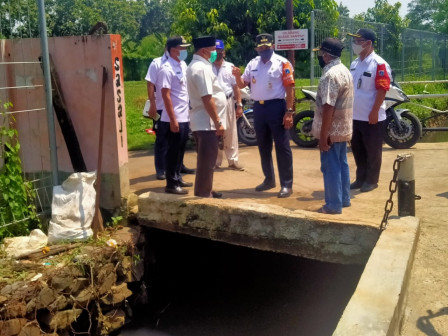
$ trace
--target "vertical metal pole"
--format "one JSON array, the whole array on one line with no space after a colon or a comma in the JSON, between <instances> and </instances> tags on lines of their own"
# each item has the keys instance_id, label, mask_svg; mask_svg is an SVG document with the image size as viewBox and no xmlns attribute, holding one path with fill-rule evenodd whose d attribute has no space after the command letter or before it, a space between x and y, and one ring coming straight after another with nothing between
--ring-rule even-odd
<instances>
[{"instance_id":1,"label":"vertical metal pole","mask_svg":"<svg viewBox=\"0 0 448 336\"><path fill-rule=\"evenodd\" d=\"M423 45L422 32L419 33L420 38L419 55L419 75L421 76L423 72L422 62L423 54Z\"/></svg>"},{"instance_id":2,"label":"vertical metal pole","mask_svg":"<svg viewBox=\"0 0 448 336\"><path fill-rule=\"evenodd\" d=\"M398 155L405 158L405 160L401 162L400 167L397 178L398 196L398 216L415 216L415 189L414 166L414 156L411 154L406 154L404 155Z\"/></svg>"},{"instance_id":3,"label":"vertical metal pole","mask_svg":"<svg viewBox=\"0 0 448 336\"><path fill-rule=\"evenodd\" d=\"M57 151L56 144L55 128L53 108L52 97L51 77L50 72L49 54L48 47L47 30L45 16L45 11L44 0L37 0L40 31L40 35L42 52L42 59L45 83L46 102L50 148L50 155L52 174L52 181L54 186L59 184Z\"/></svg>"},{"instance_id":4,"label":"vertical metal pole","mask_svg":"<svg viewBox=\"0 0 448 336\"><path fill-rule=\"evenodd\" d=\"M291 0L286 0L286 29L288 30L292 30L293 28L293 1ZM293 69L295 69L295 54L294 50L288 50L288 58L292 65Z\"/></svg>"},{"instance_id":5,"label":"vertical metal pole","mask_svg":"<svg viewBox=\"0 0 448 336\"><path fill-rule=\"evenodd\" d=\"M435 44L436 46L434 39L435 41L435 34L432 39L432 79L434 82L435 78L435 72L436 62L435 62L437 55L436 57L435 48Z\"/></svg>"},{"instance_id":6,"label":"vertical metal pole","mask_svg":"<svg viewBox=\"0 0 448 336\"><path fill-rule=\"evenodd\" d=\"M381 56L385 57L384 56L384 48L383 50L384 44L384 24L381 24L381 35L380 48Z\"/></svg>"},{"instance_id":7,"label":"vertical metal pole","mask_svg":"<svg viewBox=\"0 0 448 336\"><path fill-rule=\"evenodd\" d=\"M405 62L405 31L403 31L402 36L402 47L401 64L401 81L404 81Z\"/></svg>"},{"instance_id":8,"label":"vertical metal pole","mask_svg":"<svg viewBox=\"0 0 448 336\"><path fill-rule=\"evenodd\" d=\"M314 70L314 52L312 51L315 47L315 12L311 10L311 20L310 45L310 85L313 86L314 84L314 75L315 77Z\"/></svg>"}]
</instances>

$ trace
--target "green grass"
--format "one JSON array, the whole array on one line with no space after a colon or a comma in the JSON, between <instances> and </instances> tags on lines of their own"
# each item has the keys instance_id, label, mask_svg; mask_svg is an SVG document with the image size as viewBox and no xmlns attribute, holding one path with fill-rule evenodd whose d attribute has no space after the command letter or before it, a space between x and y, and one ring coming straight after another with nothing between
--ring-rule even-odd
<instances>
[{"instance_id":1,"label":"green grass","mask_svg":"<svg viewBox=\"0 0 448 336\"><path fill-rule=\"evenodd\" d=\"M128 150L134 150L149 149L153 147L156 136L147 134L145 130L152 127L152 120L142 116L142 111L147 98L146 81L132 81L128 82L125 82L125 99L128 146Z\"/></svg>"},{"instance_id":2,"label":"green grass","mask_svg":"<svg viewBox=\"0 0 448 336\"><path fill-rule=\"evenodd\" d=\"M126 116L128 139L128 150L152 149L154 144L155 136L146 133L144 129L152 128L152 120L142 117L142 110L147 98L146 81L131 81L125 83L125 94ZM409 95L428 93L433 94L437 94L448 93L448 83L431 83L427 84L406 84L402 85L404 92ZM414 99L413 102L442 110L448 109L448 98L438 98L434 99L426 98L421 99ZM422 119L431 115L431 111L419 107L412 104L402 104L399 108L407 108L418 117ZM304 87L310 85L310 79L296 79L296 87ZM303 110L310 109L310 103L303 103L295 107L299 110ZM304 97L299 88L296 92L296 98ZM427 126L437 126L432 123ZM315 80L315 86L319 82Z\"/></svg>"}]
</instances>

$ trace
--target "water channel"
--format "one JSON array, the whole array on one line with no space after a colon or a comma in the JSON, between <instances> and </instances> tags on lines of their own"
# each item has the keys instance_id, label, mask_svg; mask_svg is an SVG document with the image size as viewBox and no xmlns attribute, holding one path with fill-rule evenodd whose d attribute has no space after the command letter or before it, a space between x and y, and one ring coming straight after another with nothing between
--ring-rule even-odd
<instances>
[{"instance_id":1,"label":"water channel","mask_svg":"<svg viewBox=\"0 0 448 336\"><path fill-rule=\"evenodd\" d=\"M149 294L149 305L134 310L134 319L122 329L119 335L124 336L152 335L157 336L264 336L331 335L344 309L355 289L363 269L364 265L343 265L320 262L281 254L260 251L153 229L149 231L147 244L152 247L152 257L146 257L155 261L146 271Z\"/></svg>"}]
</instances>

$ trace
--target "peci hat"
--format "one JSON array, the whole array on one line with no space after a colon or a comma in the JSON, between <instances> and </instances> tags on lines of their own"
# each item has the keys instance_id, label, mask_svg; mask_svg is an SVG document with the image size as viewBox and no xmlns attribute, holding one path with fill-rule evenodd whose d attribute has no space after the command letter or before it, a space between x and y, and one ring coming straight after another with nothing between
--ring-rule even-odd
<instances>
[{"instance_id":1,"label":"peci hat","mask_svg":"<svg viewBox=\"0 0 448 336\"><path fill-rule=\"evenodd\" d=\"M176 37L171 37L167 40L166 47L168 50L174 47L180 46L183 47L187 47L191 45L192 44L188 44L185 39L181 36L174 36Z\"/></svg>"},{"instance_id":2,"label":"peci hat","mask_svg":"<svg viewBox=\"0 0 448 336\"><path fill-rule=\"evenodd\" d=\"M271 34L263 33L264 34L257 35L256 38L256 47L266 46L270 46L269 47L273 45L273 37Z\"/></svg>"},{"instance_id":3,"label":"peci hat","mask_svg":"<svg viewBox=\"0 0 448 336\"><path fill-rule=\"evenodd\" d=\"M208 47L212 47L216 45L216 38L212 36L200 36L202 37L193 38L193 42L192 40L195 49L205 48Z\"/></svg>"},{"instance_id":4,"label":"peci hat","mask_svg":"<svg viewBox=\"0 0 448 336\"><path fill-rule=\"evenodd\" d=\"M224 42L222 40L216 39L216 49L225 49L224 44Z\"/></svg>"},{"instance_id":5,"label":"peci hat","mask_svg":"<svg viewBox=\"0 0 448 336\"><path fill-rule=\"evenodd\" d=\"M350 33L346 34L349 36L356 37L361 37L367 40L371 40L373 44L376 40L376 35L374 31L370 29L365 28L361 28L354 34Z\"/></svg>"},{"instance_id":6,"label":"peci hat","mask_svg":"<svg viewBox=\"0 0 448 336\"><path fill-rule=\"evenodd\" d=\"M321 46L314 49L313 50L313 51L317 51L322 50L328 53L333 56L340 57L341 53L344 48L344 46L341 41L335 38L326 38L326 39L322 41Z\"/></svg>"}]
</instances>

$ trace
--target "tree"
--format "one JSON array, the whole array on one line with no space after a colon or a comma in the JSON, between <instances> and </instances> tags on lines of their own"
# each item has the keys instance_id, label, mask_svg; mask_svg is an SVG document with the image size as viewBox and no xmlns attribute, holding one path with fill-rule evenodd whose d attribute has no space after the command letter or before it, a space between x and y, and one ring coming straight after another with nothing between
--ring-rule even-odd
<instances>
[{"instance_id":1,"label":"tree","mask_svg":"<svg viewBox=\"0 0 448 336\"><path fill-rule=\"evenodd\" d=\"M436 32L448 34L448 0L413 0L408 6L409 10L407 16L409 20L409 27L414 29L435 31Z\"/></svg>"},{"instance_id":2,"label":"tree","mask_svg":"<svg viewBox=\"0 0 448 336\"><path fill-rule=\"evenodd\" d=\"M174 19L172 14L174 5L176 1L174 0L145 0L146 12L141 21L140 31L139 36L139 40L149 35L157 33L160 34L169 35Z\"/></svg>"},{"instance_id":3,"label":"tree","mask_svg":"<svg viewBox=\"0 0 448 336\"><path fill-rule=\"evenodd\" d=\"M50 37L51 36L84 35L88 33L91 27L100 21L107 24L109 33L122 35L123 40L132 39L137 40L141 20L145 13L144 0L122 1L124 0L104 0L100 1L94 0L47 0L46 4L47 22L47 26Z\"/></svg>"},{"instance_id":4,"label":"tree","mask_svg":"<svg viewBox=\"0 0 448 336\"><path fill-rule=\"evenodd\" d=\"M337 9L340 15L340 16L349 17L350 13L349 9L340 2L338 6L338 9Z\"/></svg>"}]
</instances>

